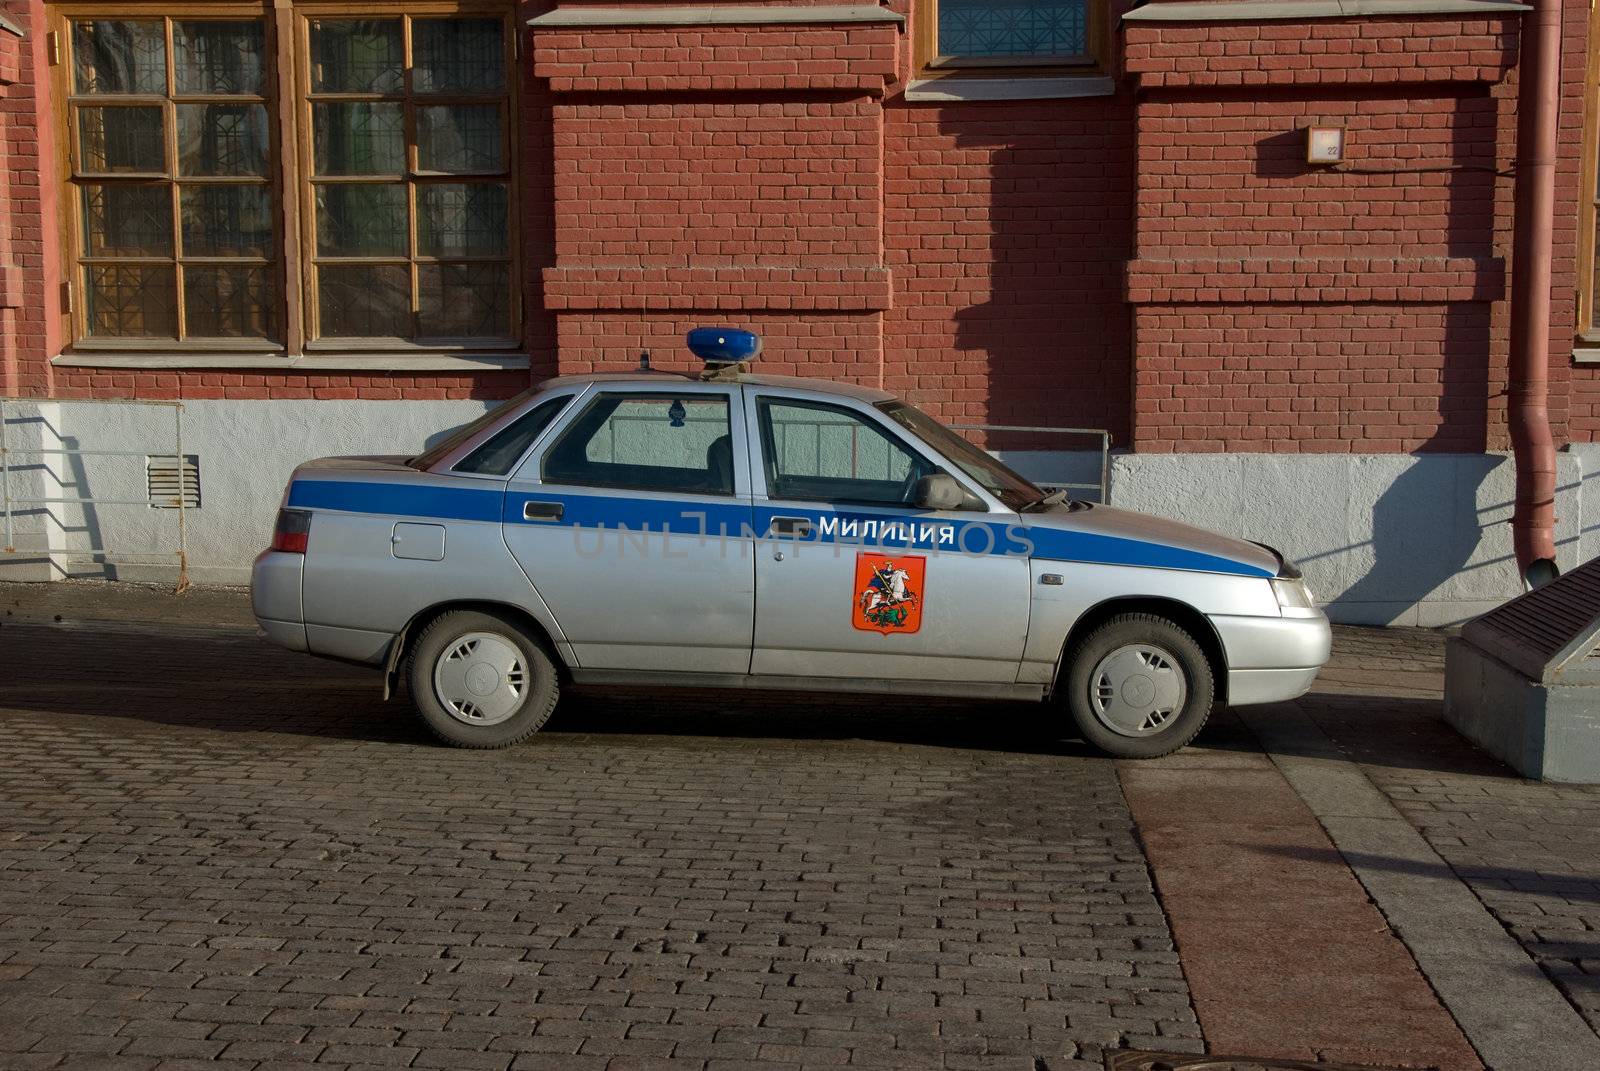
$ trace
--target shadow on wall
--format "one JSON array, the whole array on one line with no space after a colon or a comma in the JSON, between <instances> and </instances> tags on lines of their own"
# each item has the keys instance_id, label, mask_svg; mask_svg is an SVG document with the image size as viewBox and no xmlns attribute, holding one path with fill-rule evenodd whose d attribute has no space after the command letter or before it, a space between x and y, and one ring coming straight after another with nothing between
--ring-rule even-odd
<instances>
[{"instance_id":1,"label":"shadow on wall","mask_svg":"<svg viewBox=\"0 0 1600 1071\"><path fill-rule=\"evenodd\" d=\"M96 506L51 500L93 497L83 457L73 452L84 449L76 437L64 435L59 427L37 409L20 413L8 408L3 415L9 460L3 477L10 488L9 501L0 504L0 509L10 516L0 516L0 534L10 534L12 550L0 545L0 565L46 571L49 576L102 576L108 566L104 555L94 555L86 562L77 562L77 569L64 568L62 556L48 553L72 547L101 547L104 538ZM77 514L77 521L68 522L68 514Z\"/></svg>"},{"instance_id":2,"label":"shadow on wall","mask_svg":"<svg viewBox=\"0 0 1600 1071\"><path fill-rule=\"evenodd\" d=\"M1460 606L1421 616L1421 624L1470 617L1491 603L1518 593L1503 505L1483 502L1490 478L1505 460L1486 454L1490 404L1491 300L1500 294L1482 287L1447 302L1355 304L1336 310L1350 319L1336 346L1343 353L1336 375L1340 388L1328 401L1341 407L1342 432L1353 431L1359 456L1351 458L1344 522L1348 544L1310 557L1345 559L1324 574L1354 578L1328 605L1336 620L1389 623L1420 602L1442 601ZM1342 198L1346 231L1330 231L1337 244L1299 249L1306 256L1354 253L1494 258L1496 101L1480 92L1441 102L1450 123L1448 142L1435 143L1424 133L1413 147L1374 132L1370 155L1363 152L1360 117L1325 117L1358 128L1349 169L1316 183L1324 212ZM1293 129L1257 141L1256 177L1289 180L1322 170L1306 165L1303 131ZM1315 351L1304 351L1295 379L1331 371ZM1444 176L1443 204L1428 197L1441 175L1416 172L1443 162L1460 168ZM1422 203L1405 210L1395 197L1422 196ZM1410 457L1383 456L1396 442ZM1367 512L1363 507L1376 481L1383 481ZM1416 213L1441 213L1438 228ZM1354 231L1370 246L1349 246ZM1329 100L1331 112L1349 107L1344 101ZM1300 406L1329 403L1299 398Z\"/></svg>"},{"instance_id":3,"label":"shadow on wall","mask_svg":"<svg viewBox=\"0 0 1600 1071\"><path fill-rule=\"evenodd\" d=\"M1487 531L1478 506L1480 490L1502 459L1492 455L1453 457L1454 486L1442 495L1436 467L1412 461L1385 488L1372 505L1370 542L1367 546L1371 564L1364 574L1329 603L1328 610L1340 620L1363 620L1363 608L1424 601L1471 566Z\"/></svg>"},{"instance_id":4,"label":"shadow on wall","mask_svg":"<svg viewBox=\"0 0 1600 1071\"><path fill-rule=\"evenodd\" d=\"M1407 443L1413 457L1372 502L1370 526L1370 568L1330 604L1330 612L1346 620L1373 619L1362 611L1390 606L1440 599L1462 604L1442 617L1454 623L1470 618L1491 604L1521 592L1511 548L1508 505L1487 486L1499 467L1511 462L1487 453L1489 420L1500 418L1490 407L1491 297L1500 295L1486 292L1475 300L1457 300L1445 306L1437 385L1425 377L1434 374L1419 360L1415 386L1437 386L1436 412L1399 408L1398 417L1415 425L1432 420L1435 428L1424 443ZM1487 259L1495 256L1493 226L1496 189L1494 115L1499 102L1480 94L1460 96L1453 104L1449 162L1465 169L1448 173L1443 255ZM1402 407L1423 396L1402 379L1386 402ZM1446 457L1451 480L1441 488L1438 467L1422 463L1429 457ZM1393 326L1396 340L1404 339L1404 315ZM1396 167L1416 167L1429 161L1395 161ZM1388 176L1376 175L1369 181L1398 181ZM1418 177L1411 181L1424 182L1437 176ZM1360 529L1352 516L1352 536ZM1399 344L1396 355L1410 352Z\"/></svg>"},{"instance_id":5,"label":"shadow on wall","mask_svg":"<svg viewBox=\"0 0 1600 1071\"><path fill-rule=\"evenodd\" d=\"M1131 103L1119 97L1051 102L1047 111L1030 102L947 109L940 121L940 133L955 143L940 169L957 168L952 179L932 183L945 211L957 210L942 238L939 261L919 268L922 303L949 303L955 322L952 379L958 383L952 404L941 402L941 415L952 421L1039 426L1084 426L1110 429L1117 444L1126 444L1129 430L1131 325L1123 298L1123 266L1132 252L1133 148ZM1013 435L989 447L1010 450L1077 450L1092 445L1088 441Z\"/></svg>"}]
</instances>

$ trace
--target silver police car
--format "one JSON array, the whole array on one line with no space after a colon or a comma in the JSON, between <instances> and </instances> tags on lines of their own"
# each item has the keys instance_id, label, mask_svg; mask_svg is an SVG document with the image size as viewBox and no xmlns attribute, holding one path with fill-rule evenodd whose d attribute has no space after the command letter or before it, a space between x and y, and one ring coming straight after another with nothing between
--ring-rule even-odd
<instances>
[{"instance_id":1,"label":"silver police car","mask_svg":"<svg viewBox=\"0 0 1600 1071\"><path fill-rule=\"evenodd\" d=\"M1330 627L1295 567L1272 549L1176 523L1047 493L921 411L879 390L749 372L760 341L748 332L705 328L690 332L690 348L708 363L699 376L650 371L555 378L523 393L415 457L345 457L309 461L292 473L271 545L253 566L253 608L264 636L285 648L383 668L386 698L403 672L423 722L447 743L488 749L519 743L544 725L567 681L1039 700L1064 713L1063 728L1117 757L1158 757L1191 741L1217 702L1239 705L1288 700L1305 692L1330 654Z\"/></svg>"}]
</instances>

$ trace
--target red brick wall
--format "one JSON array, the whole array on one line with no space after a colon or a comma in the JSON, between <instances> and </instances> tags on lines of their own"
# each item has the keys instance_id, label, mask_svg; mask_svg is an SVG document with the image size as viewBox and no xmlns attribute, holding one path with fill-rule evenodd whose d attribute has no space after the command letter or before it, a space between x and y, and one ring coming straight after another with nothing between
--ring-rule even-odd
<instances>
[{"instance_id":1,"label":"red brick wall","mask_svg":"<svg viewBox=\"0 0 1600 1071\"><path fill-rule=\"evenodd\" d=\"M1503 380L1505 278L1511 181L1495 172L1510 164L1511 87L1500 84L1515 53L1515 21L1435 17L1406 20L1324 20L1253 25L1145 23L1127 30L1127 64L1143 86L1137 117L1136 257L1128 268L1128 300L1134 306L1135 442L1141 450L1476 451L1503 439L1503 417L1488 404L1490 383ZM1336 170L1306 165L1304 126L1335 125L1346 129L1346 164Z\"/></svg>"},{"instance_id":2,"label":"red brick wall","mask_svg":"<svg viewBox=\"0 0 1600 1071\"><path fill-rule=\"evenodd\" d=\"M1593 442L1600 438L1600 368L1574 365L1571 360L1572 340L1576 327L1577 254L1579 242L1594 240L1578 234L1579 200L1583 193L1581 180L1587 49L1591 13L1589 5L1578 0L1566 0L1562 17L1563 57L1554 239L1555 259L1552 281L1552 316L1550 361L1553 420L1557 428L1557 441Z\"/></svg>"},{"instance_id":3,"label":"red brick wall","mask_svg":"<svg viewBox=\"0 0 1600 1071\"><path fill-rule=\"evenodd\" d=\"M734 322L767 328L764 369L812 369L849 380L876 382L883 370L883 312L893 301L893 278L883 259L883 95L895 72L901 42L898 27L885 22L824 25L535 29L532 69L553 91L554 258L542 271L544 303L556 316L560 367L568 372L633 367L640 349L649 348L659 367L688 366L681 334L696 323Z\"/></svg>"},{"instance_id":4,"label":"red brick wall","mask_svg":"<svg viewBox=\"0 0 1600 1071\"><path fill-rule=\"evenodd\" d=\"M881 106L868 96L813 104L806 100L697 102L664 106L649 100L607 104L558 105L554 114L554 134L560 149L555 160L556 256L558 265L714 267L779 263L832 268L881 266Z\"/></svg>"},{"instance_id":5,"label":"red brick wall","mask_svg":"<svg viewBox=\"0 0 1600 1071\"><path fill-rule=\"evenodd\" d=\"M1130 315L1122 295L1122 267L1132 251L1133 111L1131 95L1117 97L1002 104L921 104L898 101L886 109L885 210L886 262L895 273L896 303L886 315L886 386L950 419L964 422L1109 428L1119 446L1127 444L1130 397ZM1082 447L1082 442L1067 440L1048 444L1057 448Z\"/></svg>"},{"instance_id":6,"label":"red brick wall","mask_svg":"<svg viewBox=\"0 0 1600 1071\"><path fill-rule=\"evenodd\" d=\"M1130 33L1124 53L1124 69L1148 89L1175 86L1366 85L1401 83L1498 81L1505 68L1515 60L1516 34L1507 32L1517 20L1464 19L1457 15L1424 19L1415 27L1380 18L1191 24L1169 24L1153 32L1146 23Z\"/></svg>"},{"instance_id":7,"label":"red brick wall","mask_svg":"<svg viewBox=\"0 0 1600 1071\"><path fill-rule=\"evenodd\" d=\"M45 250L46 218L54 218L40 188L41 130L37 73L42 57L42 4L9 4L6 15L29 36L22 38L0 31L0 212L5 213L0 220L0 394L36 396L48 393L52 384L45 356L46 289Z\"/></svg>"},{"instance_id":8,"label":"red brick wall","mask_svg":"<svg viewBox=\"0 0 1600 1071\"><path fill-rule=\"evenodd\" d=\"M972 422L1105 426L1127 439L1130 346L1121 270L1131 250L1132 97L1003 104L910 103L899 92L910 61L909 35L886 26L536 31L534 69L556 88L557 261L544 275L546 303L558 312L562 368L630 367L644 346L661 366L683 363L681 331L697 322L746 322L770 329L763 367L787 372L809 370L895 390L947 417ZM692 78L703 93L683 95Z\"/></svg>"},{"instance_id":9,"label":"red brick wall","mask_svg":"<svg viewBox=\"0 0 1600 1071\"><path fill-rule=\"evenodd\" d=\"M597 28L543 32L535 35L535 72L557 92L610 91L832 90L879 91L895 76L898 51L895 37L881 33L865 35L846 26L744 26L731 32L722 28L677 27L668 32L653 28Z\"/></svg>"},{"instance_id":10,"label":"red brick wall","mask_svg":"<svg viewBox=\"0 0 1600 1071\"><path fill-rule=\"evenodd\" d=\"M1489 306L1484 302L1338 303L1319 300L1244 304L1152 305L1141 309L1137 326L1138 374L1136 422L1141 449L1153 451L1322 452L1482 451L1487 401L1487 368L1482 347L1489 335Z\"/></svg>"},{"instance_id":11,"label":"red brick wall","mask_svg":"<svg viewBox=\"0 0 1600 1071\"><path fill-rule=\"evenodd\" d=\"M530 34L518 126L528 374L372 374L50 369L58 265L49 100L39 94L43 5L17 2L7 9L31 37L0 49L0 201L0 392L78 397L442 397L503 395L551 372L631 367L644 347L662 367L687 367L681 332L701 322L745 322L768 334L766 367L883 385L958 421L1106 427L1143 450L1472 450L1504 447L1505 309L1511 182L1490 172L1513 162L1517 20L1455 17L1129 25L1117 38L1128 73L1115 97L1006 103L916 103L903 98L911 36L888 24L552 30ZM1570 365L1587 5L1568 0L1551 368L1557 435L1589 439L1600 431L1600 372ZM1347 126L1351 164L1338 174L1304 166L1301 127L1313 121ZM550 8L554 0L529 0L519 19Z\"/></svg>"}]
</instances>

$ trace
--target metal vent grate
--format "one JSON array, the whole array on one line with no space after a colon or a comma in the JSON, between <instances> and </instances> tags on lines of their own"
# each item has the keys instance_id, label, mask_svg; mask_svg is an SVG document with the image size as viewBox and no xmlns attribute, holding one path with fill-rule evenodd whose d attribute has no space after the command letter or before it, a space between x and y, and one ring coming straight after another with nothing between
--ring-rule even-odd
<instances>
[{"instance_id":1,"label":"metal vent grate","mask_svg":"<svg viewBox=\"0 0 1600 1071\"><path fill-rule=\"evenodd\" d=\"M1534 680L1545 680L1593 652L1600 641L1600 559L1586 563L1535 590L1522 595L1470 622L1463 630L1463 637L1480 649L1517 668Z\"/></svg>"},{"instance_id":2,"label":"metal vent grate","mask_svg":"<svg viewBox=\"0 0 1600 1071\"><path fill-rule=\"evenodd\" d=\"M186 454L182 460L181 477L176 455L147 455L147 482L149 503L152 508L177 509L181 492L183 508L199 508L201 501L198 455Z\"/></svg>"}]
</instances>

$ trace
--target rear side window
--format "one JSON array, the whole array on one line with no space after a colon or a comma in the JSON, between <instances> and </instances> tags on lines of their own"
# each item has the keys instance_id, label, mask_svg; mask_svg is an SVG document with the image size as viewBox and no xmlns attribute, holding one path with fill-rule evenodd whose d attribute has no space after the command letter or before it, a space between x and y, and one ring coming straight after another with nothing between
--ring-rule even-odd
<instances>
[{"instance_id":1,"label":"rear side window","mask_svg":"<svg viewBox=\"0 0 1600 1071\"><path fill-rule=\"evenodd\" d=\"M425 452L409 459L406 463L413 468L425 471L483 430L502 419L504 413L521 404L541 388L533 387L522 392L464 426L457 429Z\"/></svg>"},{"instance_id":2,"label":"rear side window","mask_svg":"<svg viewBox=\"0 0 1600 1071\"><path fill-rule=\"evenodd\" d=\"M541 478L548 483L683 493L730 495L734 494L733 457L728 398L724 395L652 395L602 394L590 403L543 455Z\"/></svg>"},{"instance_id":3,"label":"rear side window","mask_svg":"<svg viewBox=\"0 0 1600 1071\"><path fill-rule=\"evenodd\" d=\"M570 401L570 397L562 397L549 400L534 407L475 449L454 467L454 471L468 473L500 476L507 475L540 434L552 423Z\"/></svg>"}]
</instances>

